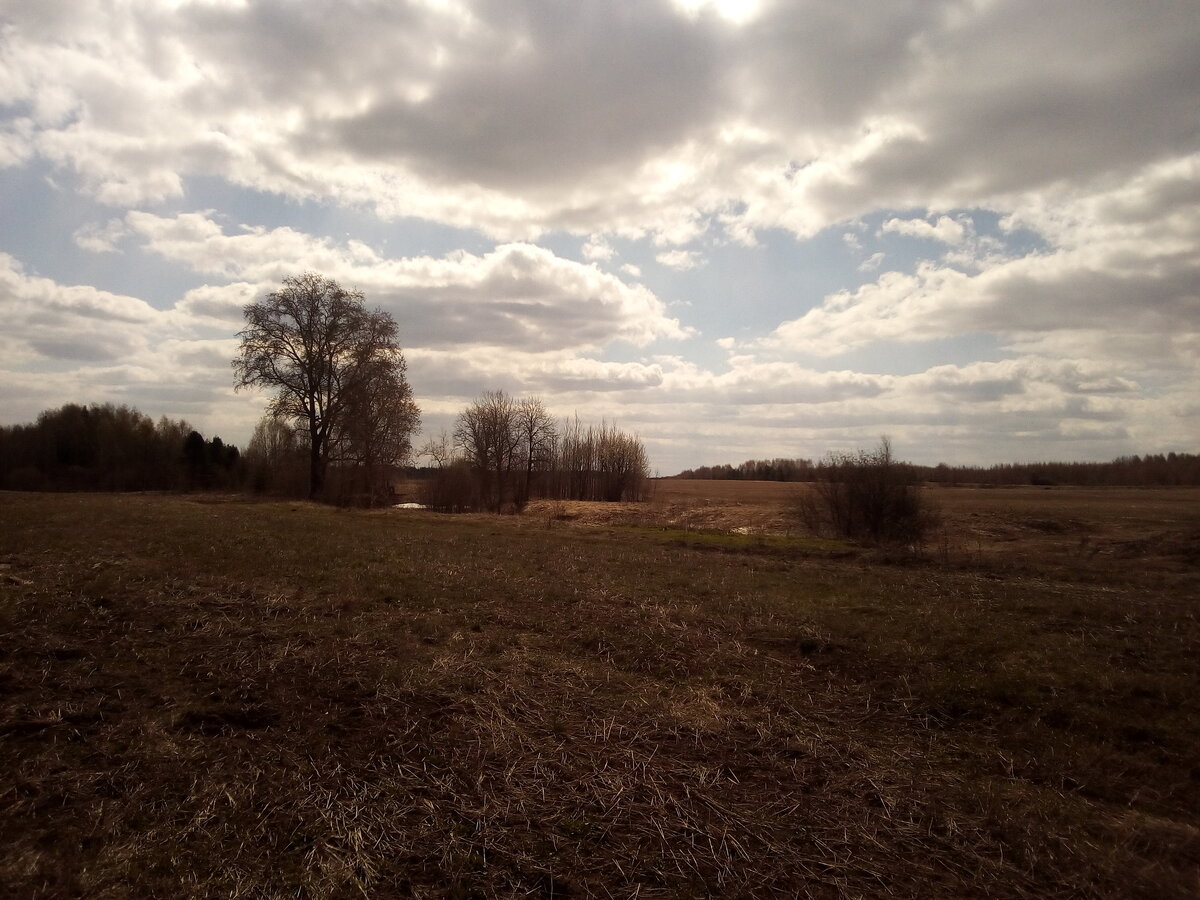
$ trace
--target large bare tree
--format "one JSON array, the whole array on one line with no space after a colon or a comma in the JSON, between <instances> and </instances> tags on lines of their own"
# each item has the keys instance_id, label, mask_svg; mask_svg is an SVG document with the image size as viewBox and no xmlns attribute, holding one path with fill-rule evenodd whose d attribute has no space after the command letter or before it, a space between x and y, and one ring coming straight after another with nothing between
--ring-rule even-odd
<instances>
[{"instance_id":1,"label":"large bare tree","mask_svg":"<svg viewBox=\"0 0 1200 900\"><path fill-rule=\"evenodd\" d=\"M397 341L398 325L386 311L366 309L362 292L345 290L336 282L313 272L284 279L282 288L244 307L246 326L240 333L239 355L233 360L237 387L264 387L275 392L268 409L270 415L294 423L306 439L309 455L309 496L320 496L324 488L328 464L333 455L365 454L369 462L408 448L408 438L417 426L417 413L405 375L405 362Z\"/></svg>"}]
</instances>

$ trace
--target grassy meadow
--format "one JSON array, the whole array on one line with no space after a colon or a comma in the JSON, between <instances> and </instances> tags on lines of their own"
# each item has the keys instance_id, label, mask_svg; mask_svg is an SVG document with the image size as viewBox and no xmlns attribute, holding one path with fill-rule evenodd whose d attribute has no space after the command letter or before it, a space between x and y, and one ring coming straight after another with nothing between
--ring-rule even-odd
<instances>
[{"instance_id":1,"label":"grassy meadow","mask_svg":"<svg viewBox=\"0 0 1200 900\"><path fill-rule=\"evenodd\" d=\"M944 523L924 548L881 551L811 537L792 526L785 507L796 486L662 481L648 504L535 503L521 517L442 516L415 510L347 511L306 504L195 495L0 494L0 896L11 897L1145 897L1196 897L1200 892L1200 500L1197 490L933 489Z\"/></svg>"}]
</instances>

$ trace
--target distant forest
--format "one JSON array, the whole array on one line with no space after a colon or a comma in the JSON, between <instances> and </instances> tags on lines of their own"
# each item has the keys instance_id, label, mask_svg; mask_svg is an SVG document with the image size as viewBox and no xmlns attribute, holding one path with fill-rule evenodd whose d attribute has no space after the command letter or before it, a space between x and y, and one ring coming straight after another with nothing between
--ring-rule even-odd
<instances>
[{"instance_id":1,"label":"distant forest","mask_svg":"<svg viewBox=\"0 0 1200 900\"><path fill-rule=\"evenodd\" d=\"M241 479L241 459L238 447L224 444L219 437L207 439L183 421L163 417L156 421L128 406L68 404L59 409L42 412L33 424L0 426L0 489L62 491L92 490L111 491L174 490L229 488Z\"/></svg>"},{"instance_id":2,"label":"distant forest","mask_svg":"<svg viewBox=\"0 0 1200 900\"><path fill-rule=\"evenodd\" d=\"M1045 462L998 464L987 467L939 465L935 466L905 465L916 480L937 484L962 485L1187 486L1200 486L1200 455L1173 452L1166 454L1122 456L1109 462L1092 463L1076 462ZM722 480L755 480L793 482L815 481L824 461L777 458L768 460L748 460L737 466L727 464L687 469L673 477L681 479Z\"/></svg>"}]
</instances>

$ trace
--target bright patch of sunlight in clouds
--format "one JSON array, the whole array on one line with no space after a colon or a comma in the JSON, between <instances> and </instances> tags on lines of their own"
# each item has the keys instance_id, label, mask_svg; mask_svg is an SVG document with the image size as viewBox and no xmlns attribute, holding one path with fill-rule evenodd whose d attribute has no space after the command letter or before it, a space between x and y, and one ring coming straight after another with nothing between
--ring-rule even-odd
<instances>
[{"instance_id":1,"label":"bright patch of sunlight in clouds","mask_svg":"<svg viewBox=\"0 0 1200 900\"><path fill-rule=\"evenodd\" d=\"M693 17L707 10L711 10L729 22L739 25L746 24L759 16L762 10L764 0L673 0L674 4L688 15Z\"/></svg>"}]
</instances>

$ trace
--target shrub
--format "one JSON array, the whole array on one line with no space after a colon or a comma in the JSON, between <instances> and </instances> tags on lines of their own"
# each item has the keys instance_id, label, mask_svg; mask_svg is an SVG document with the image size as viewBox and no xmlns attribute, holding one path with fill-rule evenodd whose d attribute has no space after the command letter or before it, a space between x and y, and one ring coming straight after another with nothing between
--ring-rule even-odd
<instances>
[{"instance_id":1,"label":"shrub","mask_svg":"<svg viewBox=\"0 0 1200 900\"><path fill-rule=\"evenodd\" d=\"M885 437L875 449L829 454L814 471L814 483L796 499L796 510L800 518L816 534L829 534L872 543L903 543L919 545L937 521L937 516L921 493L911 468L893 459L890 443Z\"/></svg>"}]
</instances>

